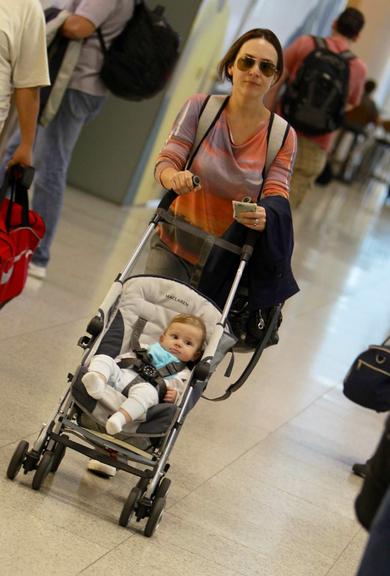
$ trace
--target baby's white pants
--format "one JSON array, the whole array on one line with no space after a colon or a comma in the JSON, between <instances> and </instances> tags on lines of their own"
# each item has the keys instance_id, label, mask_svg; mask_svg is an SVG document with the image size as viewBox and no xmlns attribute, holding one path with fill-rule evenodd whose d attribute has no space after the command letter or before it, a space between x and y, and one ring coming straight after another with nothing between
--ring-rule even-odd
<instances>
[{"instance_id":1,"label":"baby's white pants","mask_svg":"<svg viewBox=\"0 0 390 576\"><path fill-rule=\"evenodd\" d=\"M119 406L129 414L132 420L145 420L146 413L149 408L159 403L159 401L157 389L151 384L147 382L140 382L131 386L128 393L128 398ZM137 376L137 373L129 368L122 369L117 364L114 359L109 356L101 354L93 357L89 366L89 371L98 372L104 376L109 386L120 392ZM104 395L102 400L104 403Z\"/></svg>"}]
</instances>

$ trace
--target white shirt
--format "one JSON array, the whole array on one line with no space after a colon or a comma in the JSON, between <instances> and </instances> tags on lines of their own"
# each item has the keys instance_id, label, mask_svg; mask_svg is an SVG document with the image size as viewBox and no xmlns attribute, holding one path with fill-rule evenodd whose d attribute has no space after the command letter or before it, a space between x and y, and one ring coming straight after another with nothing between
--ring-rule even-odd
<instances>
[{"instance_id":1,"label":"white shirt","mask_svg":"<svg viewBox=\"0 0 390 576\"><path fill-rule=\"evenodd\" d=\"M0 134L9 110L11 93L14 88L24 88L45 86L50 83L49 78L47 60L45 22L42 8L38 0L0 0Z\"/></svg>"}]
</instances>

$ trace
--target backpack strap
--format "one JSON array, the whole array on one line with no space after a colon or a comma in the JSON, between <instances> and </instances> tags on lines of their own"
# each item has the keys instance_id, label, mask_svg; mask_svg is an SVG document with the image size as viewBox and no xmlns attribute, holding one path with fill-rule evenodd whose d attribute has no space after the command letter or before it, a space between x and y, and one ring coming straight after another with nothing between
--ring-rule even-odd
<instances>
[{"instance_id":1,"label":"backpack strap","mask_svg":"<svg viewBox=\"0 0 390 576\"><path fill-rule=\"evenodd\" d=\"M266 158L262 173L262 181L258 195L257 202L261 199L269 168L272 164L276 156L286 140L290 127L289 123L283 118L275 113L271 113L271 117L269 122L267 138L267 149Z\"/></svg>"},{"instance_id":2,"label":"backpack strap","mask_svg":"<svg viewBox=\"0 0 390 576\"><path fill-rule=\"evenodd\" d=\"M101 50L104 55L107 53L107 48L103 35L101 28L102 27L98 27L96 30L97 35L99 40Z\"/></svg>"},{"instance_id":3,"label":"backpack strap","mask_svg":"<svg viewBox=\"0 0 390 576\"><path fill-rule=\"evenodd\" d=\"M201 144L220 116L228 101L229 95L209 95L206 99L200 114L196 134L186 167L188 169L192 162ZM287 136L290 126L287 121L277 114L272 113L269 125L267 139L267 155L263 170L263 182L271 165L280 149L283 145Z\"/></svg>"},{"instance_id":4,"label":"backpack strap","mask_svg":"<svg viewBox=\"0 0 390 576\"><path fill-rule=\"evenodd\" d=\"M346 50L339 53L338 53L340 57L342 57L345 61L349 61L356 58L356 55L352 52L350 50Z\"/></svg>"},{"instance_id":5,"label":"backpack strap","mask_svg":"<svg viewBox=\"0 0 390 576\"><path fill-rule=\"evenodd\" d=\"M315 48L326 49L328 48L326 41L323 37L315 36L313 34L312 38L314 42L315 46Z\"/></svg>"},{"instance_id":6,"label":"backpack strap","mask_svg":"<svg viewBox=\"0 0 390 576\"><path fill-rule=\"evenodd\" d=\"M325 38L320 37L316 36L312 36L312 38L315 44L315 48L325 49L329 49L330 50L325 39ZM356 58L356 56L353 52L348 49L341 52L334 52L337 54L346 61L352 60L352 59Z\"/></svg>"},{"instance_id":7,"label":"backpack strap","mask_svg":"<svg viewBox=\"0 0 390 576\"><path fill-rule=\"evenodd\" d=\"M204 102L200 114L196 134L186 165L185 169L189 169L195 156L199 149L201 144L211 129L215 124L220 116L228 101L229 97L228 95L209 95Z\"/></svg>"},{"instance_id":8,"label":"backpack strap","mask_svg":"<svg viewBox=\"0 0 390 576\"><path fill-rule=\"evenodd\" d=\"M266 159L263 171L263 177L267 177L268 171L276 156L286 140L290 126L286 120L280 116L274 113L272 113L269 125L267 141L267 152Z\"/></svg>"},{"instance_id":9,"label":"backpack strap","mask_svg":"<svg viewBox=\"0 0 390 576\"><path fill-rule=\"evenodd\" d=\"M220 116L228 101L229 96L225 95L211 95L206 98L200 113L197 130L192 148L184 169L189 169L196 154L199 149L201 144ZM257 199L260 200L266 177L268 170L286 139L291 125L284 119L276 114L272 113L268 127L267 142L267 153L265 162L262 173L262 182ZM199 237L204 238L205 242L211 243L236 254L241 254L241 248L234 244L222 238L215 238L185 222L176 221L174 216L168 211L164 211L163 217L165 221L176 226L181 229Z\"/></svg>"}]
</instances>

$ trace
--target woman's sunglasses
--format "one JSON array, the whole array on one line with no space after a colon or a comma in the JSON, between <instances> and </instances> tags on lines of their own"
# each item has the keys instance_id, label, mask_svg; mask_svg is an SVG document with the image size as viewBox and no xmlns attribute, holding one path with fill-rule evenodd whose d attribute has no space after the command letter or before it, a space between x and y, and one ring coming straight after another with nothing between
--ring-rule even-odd
<instances>
[{"instance_id":1,"label":"woman's sunglasses","mask_svg":"<svg viewBox=\"0 0 390 576\"><path fill-rule=\"evenodd\" d=\"M242 56L237 61L237 66L240 71L246 71L250 70L253 66L257 64L260 71L264 76L269 77L275 75L278 71L277 67L271 62L266 60L262 60L258 61L250 56Z\"/></svg>"}]
</instances>

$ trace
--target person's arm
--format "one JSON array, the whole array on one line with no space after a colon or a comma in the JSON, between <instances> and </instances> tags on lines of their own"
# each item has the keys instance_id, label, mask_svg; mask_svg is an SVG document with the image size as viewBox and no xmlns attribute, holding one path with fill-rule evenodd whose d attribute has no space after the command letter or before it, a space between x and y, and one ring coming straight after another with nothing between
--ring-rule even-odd
<instances>
[{"instance_id":1,"label":"person's arm","mask_svg":"<svg viewBox=\"0 0 390 576\"><path fill-rule=\"evenodd\" d=\"M195 139L200 112L206 96L204 95L195 95L187 100L176 118L168 138L158 156L155 168L155 178L165 189L172 189L178 194L184 194L194 189L192 178L193 174L188 170L183 170Z\"/></svg>"},{"instance_id":2,"label":"person's arm","mask_svg":"<svg viewBox=\"0 0 390 576\"><path fill-rule=\"evenodd\" d=\"M269 169L264 185L263 193L263 197L272 196L281 196L287 198L289 197L289 193L290 183L297 151L297 138L295 130L290 126L288 134L283 145L277 154Z\"/></svg>"},{"instance_id":3,"label":"person's arm","mask_svg":"<svg viewBox=\"0 0 390 576\"><path fill-rule=\"evenodd\" d=\"M68 38L73 40L82 39L86 38L92 35L96 31L96 27L94 23L90 20L84 17L74 14L67 18L62 27L61 30L62 35Z\"/></svg>"},{"instance_id":4,"label":"person's arm","mask_svg":"<svg viewBox=\"0 0 390 576\"><path fill-rule=\"evenodd\" d=\"M171 189L179 195L188 193L194 189L193 178L194 174L190 170L180 171L172 167L166 167L160 174L160 182L165 189ZM195 188L200 189L200 184Z\"/></svg>"},{"instance_id":5,"label":"person's arm","mask_svg":"<svg viewBox=\"0 0 390 576\"><path fill-rule=\"evenodd\" d=\"M177 404L180 400L187 386L188 381L191 373L188 368L184 368L183 370L178 373L172 379L172 377L165 379L165 382L167 387L167 391L163 401L166 402Z\"/></svg>"},{"instance_id":6,"label":"person's arm","mask_svg":"<svg viewBox=\"0 0 390 576\"><path fill-rule=\"evenodd\" d=\"M20 143L9 162L8 167L17 164L30 166L32 163L32 153L36 130L39 107L39 88L36 87L32 88L15 88L15 100L21 136Z\"/></svg>"}]
</instances>

